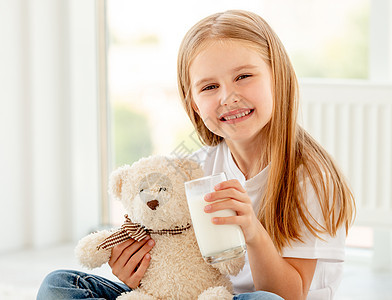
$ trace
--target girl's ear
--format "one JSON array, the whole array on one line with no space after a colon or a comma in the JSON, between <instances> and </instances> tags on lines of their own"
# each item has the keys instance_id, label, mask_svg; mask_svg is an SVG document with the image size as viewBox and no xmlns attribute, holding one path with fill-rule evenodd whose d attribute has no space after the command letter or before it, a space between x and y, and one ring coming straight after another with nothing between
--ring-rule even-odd
<instances>
[{"instance_id":1,"label":"girl's ear","mask_svg":"<svg viewBox=\"0 0 392 300\"><path fill-rule=\"evenodd\" d=\"M191 100L191 105L194 111L200 116L200 112L197 106L193 100Z\"/></svg>"},{"instance_id":2,"label":"girl's ear","mask_svg":"<svg viewBox=\"0 0 392 300\"><path fill-rule=\"evenodd\" d=\"M116 170L110 175L109 182L109 193L110 195L118 200L121 200L122 188L125 178L127 171L130 167L129 165L124 165L126 166L121 167Z\"/></svg>"}]
</instances>

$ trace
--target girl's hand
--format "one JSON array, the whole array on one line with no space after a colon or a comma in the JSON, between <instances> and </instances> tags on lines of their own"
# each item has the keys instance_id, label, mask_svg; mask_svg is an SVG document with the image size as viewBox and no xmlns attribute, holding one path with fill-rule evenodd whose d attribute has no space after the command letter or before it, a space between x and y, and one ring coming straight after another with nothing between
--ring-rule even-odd
<instances>
[{"instance_id":1,"label":"girl's hand","mask_svg":"<svg viewBox=\"0 0 392 300\"><path fill-rule=\"evenodd\" d=\"M225 181L214 187L215 191L206 195L204 199L208 202L214 202L205 206L204 210L206 213L210 213L225 209L233 209L237 214L236 216L224 217L216 217L212 218L212 222L217 225L226 224L235 224L241 226L247 244L252 243L252 242L260 231L262 225L257 218L253 209L252 203L247 193L240 183L237 179Z\"/></svg>"},{"instance_id":2,"label":"girl's hand","mask_svg":"<svg viewBox=\"0 0 392 300\"><path fill-rule=\"evenodd\" d=\"M155 243L149 237L139 242L131 239L113 247L110 260L109 261L109 265L112 269L112 273L120 280L133 290L138 287L150 263L151 256L148 252L152 249Z\"/></svg>"}]
</instances>

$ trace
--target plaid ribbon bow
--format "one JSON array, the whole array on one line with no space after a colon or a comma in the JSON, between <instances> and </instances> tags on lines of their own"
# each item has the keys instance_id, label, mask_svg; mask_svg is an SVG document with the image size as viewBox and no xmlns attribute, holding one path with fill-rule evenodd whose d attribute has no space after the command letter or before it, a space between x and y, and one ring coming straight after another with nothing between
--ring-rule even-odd
<instances>
[{"instance_id":1,"label":"plaid ribbon bow","mask_svg":"<svg viewBox=\"0 0 392 300\"><path fill-rule=\"evenodd\" d=\"M110 249L119 244L131 238L139 242L149 235L154 234L161 234L159 235L168 234L175 235L180 234L188 229L192 226L189 223L185 226L180 227L176 226L174 229L170 229L154 230L148 229L138 223L133 223L127 215L125 215L125 221L121 228L107 238L100 244L97 247L98 250L103 249Z\"/></svg>"}]
</instances>

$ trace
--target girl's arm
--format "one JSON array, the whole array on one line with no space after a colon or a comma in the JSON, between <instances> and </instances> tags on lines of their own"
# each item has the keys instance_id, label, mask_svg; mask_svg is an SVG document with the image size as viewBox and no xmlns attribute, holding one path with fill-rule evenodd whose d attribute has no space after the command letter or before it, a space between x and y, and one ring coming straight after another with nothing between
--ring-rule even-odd
<instances>
[{"instance_id":1,"label":"girl's arm","mask_svg":"<svg viewBox=\"0 0 392 300\"><path fill-rule=\"evenodd\" d=\"M306 299L314 273L317 261L316 259L281 258L271 239L266 231L255 215L251 201L245 190L241 185L238 180L229 180L219 184L215 187L215 191L205 196L205 200L208 202L219 200L206 206L205 211L210 212L225 209L232 209L237 212L237 216L230 217L214 218L211 220L216 224L237 224L242 228L246 242L250 266L254 283L256 290L262 290L272 292L279 295L285 299Z\"/></svg>"},{"instance_id":2,"label":"girl's arm","mask_svg":"<svg viewBox=\"0 0 392 300\"><path fill-rule=\"evenodd\" d=\"M317 261L316 259L282 258L278 253L271 239L261 224L260 235L252 242L247 244L248 255L254 283L256 290L266 290L277 294L286 299L306 299L313 277Z\"/></svg>"}]
</instances>

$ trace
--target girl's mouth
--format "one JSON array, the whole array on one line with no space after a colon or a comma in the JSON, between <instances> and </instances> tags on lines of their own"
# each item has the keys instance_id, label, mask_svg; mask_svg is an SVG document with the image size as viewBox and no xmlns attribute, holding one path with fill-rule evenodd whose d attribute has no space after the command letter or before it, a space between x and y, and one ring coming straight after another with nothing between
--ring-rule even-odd
<instances>
[{"instance_id":1,"label":"girl's mouth","mask_svg":"<svg viewBox=\"0 0 392 300\"><path fill-rule=\"evenodd\" d=\"M247 110L243 110L237 113L232 114L224 116L220 118L220 121L224 122L228 124L232 124L240 122L245 120L249 118L253 115L254 109L249 109Z\"/></svg>"}]
</instances>

